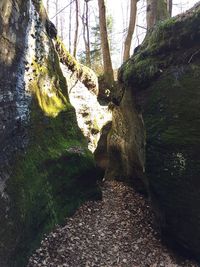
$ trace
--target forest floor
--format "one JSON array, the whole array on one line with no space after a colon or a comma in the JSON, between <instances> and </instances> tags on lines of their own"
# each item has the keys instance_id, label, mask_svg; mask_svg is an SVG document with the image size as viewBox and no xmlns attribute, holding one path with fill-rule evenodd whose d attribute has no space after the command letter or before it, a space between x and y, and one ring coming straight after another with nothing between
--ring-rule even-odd
<instances>
[{"instance_id":1,"label":"forest floor","mask_svg":"<svg viewBox=\"0 0 200 267\"><path fill-rule=\"evenodd\" d=\"M58 227L42 241L41 246L30 259L27 267L109 267L170 267L180 266L193 267L198 267L196 263L176 256L161 243L159 234L153 227L153 213L147 201L131 188L120 182L111 181L103 183L102 187L103 197L102 201L88 202L81 207L72 217L67 219L64 227Z\"/></svg>"}]
</instances>

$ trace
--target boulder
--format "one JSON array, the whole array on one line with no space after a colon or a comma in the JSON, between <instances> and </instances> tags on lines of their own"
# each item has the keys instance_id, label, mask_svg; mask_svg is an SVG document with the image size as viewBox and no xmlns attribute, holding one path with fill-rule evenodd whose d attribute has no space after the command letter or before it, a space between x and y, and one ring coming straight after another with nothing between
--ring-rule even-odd
<instances>
[{"instance_id":1,"label":"boulder","mask_svg":"<svg viewBox=\"0 0 200 267\"><path fill-rule=\"evenodd\" d=\"M158 224L165 239L174 246L188 252L200 261L200 149L200 85L199 81L200 69L200 4L198 3L194 8L183 14L160 23L148 33L143 43L136 52L121 68L119 72L120 91L121 98L119 104L113 106L113 120L108 149L110 153L110 163L108 169L108 175L113 174L117 177L122 176L129 176L138 187L138 179L142 181L151 199L155 212Z\"/></svg>"},{"instance_id":2,"label":"boulder","mask_svg":"<svg viewBox=\"0 0 200 267\"><path fill-rule=\"evenodd\" d=\"M48 19L44 8L39 0L26 1L22 0L2 0L0 6L0 102L0 187L0 266L4 267L11 266L25 266L28 255L37 247L44 233L50 232L57 223L62 223L66 217L72 214L83 201L102 197L95 181L99 175L92 155L87 148L87 143L77 124L75 111L69 102L67 82L62 73L57 52L51 37L55 38L55 28L53 34L46 31Z\"/></svg>"}]
</instances>

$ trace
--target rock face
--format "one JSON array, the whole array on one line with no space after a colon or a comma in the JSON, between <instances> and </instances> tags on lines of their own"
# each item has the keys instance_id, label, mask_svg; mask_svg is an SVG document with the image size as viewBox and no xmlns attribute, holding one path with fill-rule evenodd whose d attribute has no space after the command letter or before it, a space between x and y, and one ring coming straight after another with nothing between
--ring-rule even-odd
<instances>
[{"instance_id":1,"label":"rock face","mask_svg":"<svg viewBox=\"0 0 200 267\"><path fill-rule=\"evenodd\" d=\"M26 39L26 33L28 26L28 4L21 1L17 1L12 5L11 1L1 1L0 6L0 43L1 47L0 56L0 78L1 82L0 91L0 99L1 103L0 108L0 131L1 137L0 148L2 152L0 155L0 165L4 171L1 176L0 183L0 191L4 196L5 183L10 172L9 169L5 170L8 160L16 150L23 148L27 141L25 134L25 128L21 126L22 122L26 121L28 117L28 106L30 102L30 97L28 93L24 91L23 78L25 70L25 63L24 52L27 40ZM23 15L19 17L19 9L21 10Z\"/></svg>"},{"instance_id":2,"label":"rock face","mask_svg":"<svg viewBox=\"0 0 200 267\"><path fill-rule=\"evenodd\" d=\"M108 167L109 158L108 156L107 149L108 143L107 143L109 131L110 131L112 124L112 122L110 121L104 125L101 130L101 133L100 138L98 142L98 145L94 153L95 160L98 166L105 172Z\"/></svg>"},{"instance_id":3,"label":"rock face","mask_svg":"<svg viewBox=\"0 0 200 267\"><path fill-rule=\"evenodd\" d=\"M139 190L144 190L144 185L142 180L140 179L144 172L144 127L143 122L140 115L136 111L135 107L132 101L133 99L131 90L125 90L123 97L122 97L120 105L112 105L113 111L112 128L108 135L108 148L109 162L108 167L106 171L106 178L109 179L125 180L132 183Z\"/></svg>"},{"instance_id":4,"label":"rock face","mask_svg":"<svg viewBox=\"0 0 200 267\"><path fill-rule=\"evenodd\" d=\"M103 126L107 123L111 121L112 117L112 113L108 110L108 106L101 106L97 100L97 96L98 92L97 90L94 91L89 85L85 86L77 77L76 73L71 71L65 64L61 64L61 68L63 72L63 74L67 80L68 84L68 91L70 102L76 110L76 115L79 127L84 135L88 141L88 147L90 151L94 152L97 147L98 142L101 134L101 130ZM96 81L97 85L98 87L98 81Z\"/></svg>"},{"instance_id":5,"label":"rock face","mask_svg":"<svg viewBox=\"0 0 200 267\"><path fill-rule=\"evenodd\" d=\"M90 91L79 81L75 85L69 88L69 96L70 102L76 110L76 115L79 127L88 141L88 147L90 151L94 152L97 147L98 142L101 134L101 129L106 123L111 121L112 113L108 110L108 106L102 106L98 103L97 99L97 95ZM64 76L66 73L64 70L63 72Z\"/></svg>"},{"instance_id":6,"label":"rock face","mask_svg":"<svg viewBox=\"0 0 200 267\"><path fill-rule=\"evenodd\" d=\"M24 266L28 254L38 243L44 233L52 229L57 223L61 223L65 217L73 213L75 209L85 200L100 197L96 182L98 175L93 158L87 147L87 143L77 125L75 111L69 102L67 83L62 73L59 63L59 59L52 40L56 35L55 29L49 21L40 0L33 0L29 1L19 0L14 1L4 0L0 4L0 100L0 129L1 133L0 146L1 151L0 158L0 226L0 266Z\"/></svg>"},{"instance_id":7,"label":"rock face","mask_svg":"<svg viewBox=\"0 0 200 267\"><path fill-rule=\"evenodd\" d=\"M200 260L200 184L199 180L200 168L200 85L199 81L200 69L200 4L197 4L194 8L184 14L161 23L148 34L144 42L133 57L123 65L119 73L119 79L121 83L121 89L116 91L117 105L113 105L113 124L110 134L108 147L110 159L109 167L107 173L108 177L114 175L118 178L128 175L136 186L143 186L138 181L140 177L149 194L153 204L159 226L166 240L181 248L185 249ZM145 175L141 172L145 171Z\"/></svg>"},{"instance_id":8,"label":"rock face","mask_svg":"<svg viewBox=\"0 0 200 267\"><path fill-rule=\"evenodd\" d=\"M93 70L81 64L68 52L59 38L55 39L55 47L57 52L59 56L60 63L63 74L67 81L69 98L71 103L75 109L78 123L79 127L84 135L88 141L88 147L90 151L94 152L97 146L98 141L100 137L100 131L104 125L112 119L112 115L107 106L101 106L98 101L97 98L99 91L99 83L96 75Z\"/></svg>"}]
</instances>

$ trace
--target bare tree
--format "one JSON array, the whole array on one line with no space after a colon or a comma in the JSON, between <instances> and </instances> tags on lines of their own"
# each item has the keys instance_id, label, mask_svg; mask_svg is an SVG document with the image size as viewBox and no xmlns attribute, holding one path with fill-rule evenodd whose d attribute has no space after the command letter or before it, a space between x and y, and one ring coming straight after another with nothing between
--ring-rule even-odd
<instances>
[{"instance_id":1,"label":"bare tree","mask_svg":"<svg viewBox=\"0 0 200 267\"><path fill-rule=\"evenodd\" d=\"M129 59L130 55L130 51L132 39L135 27L136 18L137 10L137 1L139 0L130 0L130 14L129 23L128 32L125 40L124 47L123 62L124 62Z\"/></svg>"},{"instance_id":2,"label":"bare tree","mask_svg":"<svg viewBox=\"0 0 200 267\"><path fill-rule=\"evenodd\" d=\"M61 14L60 19L60 33L61 39L63 42L64 38L64 25L65 23L64 18Z\"/></svg>"},{"instance_id":3,"label":"bare tree","mask_svg":"<svg viewBox=\"0 0 200 267\"><path fill-rule=\"evenodd\" d=\"M100 33L101 39L101 45L103 57L104 74L105 80L107 83L112 85L114 82L114 78L112 64L111 60L110 51L108 40L107 29L106 16L106 12L104 0L98 0L99 12Z\"/></svg>"},{"instance_id":4,"label":"bare tree","mask_svg":"<svg viewBox=\"0 0 200 267\"><path fill-rule=\"evenodd\" d=\"M71 26L72 22L72 3L70 3L69 18L69 30L68 34L69 46L69 51L71 54L71 38L72 24Z\"/></svg>"},{"instance_id":5,"label":"bare tree","mask_svg":"<svg viewBox=\"0 0 200 267\"><path fill-rule=\"evenodd\" d=\"M73 56L76 58L77 47L78 37L79 21L79 1L77 0L75 0L75 4L76 20L75 32L74 39L74 45Z\"/></svg>"},{"instance_id":6,"label":"bare tree","mask_svg":"<svg viewBox=\"0 0 200 267\"><path fill-rule=\"evenodd\" d=\"M169 17L169 14L167 10L167 4L166 0L147 0L147 14L146 12L147 20L147 29L149 29L155 25L158 21L163 20Z\"/></svg>"},{"instance_id":7,"label":"bare tree","mask_svg":"<svg viewBox=\"0 0 200 267\"><path fill-rule=\"evenodd\" d=\"M50 1L51 0L47 0L47 6L46 4L47 10L48 15L49 13Z\"/></svg>"},{"instance_id":8,"label":"bare tree","mask_svg":"<svg viewBox=\"0 0 200 267\"><path fill-rule=\"evenodd\" d=\"M83 31L83 37L85 45L86 61L87 66L91 66L90 49L90 40L89 23L89 7L88 2L91 0L84 0L84 9L82 17Z\"/></svg>"},{"instance_id":9,"label":"bare tree","mask_svg":"<svg viewBox=\"0 0 200 267\"><path fill-rule=\"evenodd\" d=\"M58 0L55 0L55 11L57 15L58 12ZM59 24L58 20L58 16L56 16L56 27L58 30L58 22Z\"/></svg>"},{"instance_id":10,"label":"bare tree","mask_svg":"<svg viewBox=\"0 0 200 267\"><path fill-rule=\"evenodd\" d=\"M172 14L172 5L173 1L171 0L167 0L167 9L170 16L171 18Z\"/></svg>"}]
</instances>

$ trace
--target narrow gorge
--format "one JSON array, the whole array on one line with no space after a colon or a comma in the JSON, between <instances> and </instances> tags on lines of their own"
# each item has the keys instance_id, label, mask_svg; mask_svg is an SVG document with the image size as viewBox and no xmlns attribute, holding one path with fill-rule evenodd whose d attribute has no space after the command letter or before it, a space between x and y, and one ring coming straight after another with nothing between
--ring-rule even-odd
<instances>
[{"instance_id":1,"label":"narrow gorge","mask_svg":"<svg viewBox=\"0 0 200 267\"><path fill-rule=\"evenodd\" d=\"M100 105L98 101L99 87L98 78L94 71L78 62L67 50L58 35L55 26L49 19L41 0L1 0L0 7L0 149L0 267L59 267L100 266L104 267L163 266L200 266L200 184L199 180L200 166L200 85L199 81L200 69L200 3L181 15L160 22L148 32L142 44L136 48L132 57L121 66L118 72L118 80L112 90L109 105Z\"/></svg>"}]
</instances>

